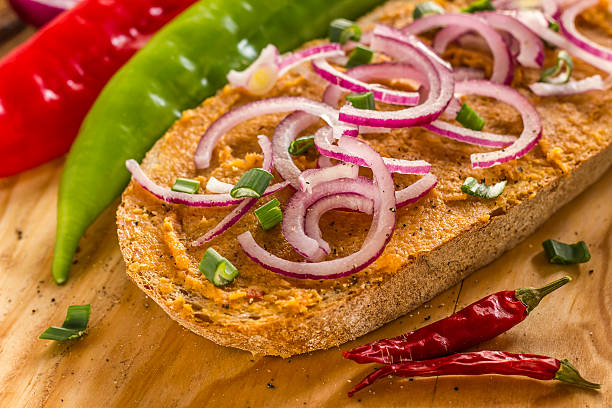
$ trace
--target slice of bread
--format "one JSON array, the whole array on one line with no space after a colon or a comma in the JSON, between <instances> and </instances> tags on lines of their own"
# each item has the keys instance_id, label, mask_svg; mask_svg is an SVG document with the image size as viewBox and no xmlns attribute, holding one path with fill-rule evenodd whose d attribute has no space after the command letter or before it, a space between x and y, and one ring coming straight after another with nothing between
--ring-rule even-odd
<instances>
[{"instance_id":1,"label":"slice of bread","mask_svg":"<svg viewBox=\"0 0 612 408\"><path fill-rule=\"evenodd\" d=\"M218 223L232 209L198 208L164 204L132 181L125 191L117 215L118 234L129 277L181 325L219 344L243 349L258 354L288 356L338 345L369 332L419 306L511 248L539 227L550 215L599 178L612 163L612 92L600 92L561 98L536 98L525 86L539 78L538 70L517 68L514 85L535 104L544 122L543 140L525 157L490 169L471 170L469 154L487 149L466 145L417 129L395 130L391 133L362 136L384 156L428 160L440 181L436 189L416 203L397 211L397 230L382 256L366 270L342 279L318 281L287 278L261 268L246 257L235 240L237 235L249 229L260 244L279 256L296 261L302 260L285 242L279 228L263 232L252 213L209 244L239 268L241 274L227 287L215 288L197 269L206 247L193 247L190 243ZM257 134L272 136L276 125L284 115L269 115L243 123L227 134L214 151L211 169L196 171L193 162L194 150L204 130L222 113L251 99L230 85L195 109L187 112L148 153L141 167L157 183L171 187L176 177L198 178L204 186L210 176L234 183L246 169L259 166L262 159L256 140ZM364 215L333 212L324 216L320 227L333 249L331 257L345 256L359 249L371 220ZM487 120L486 131L519 134L522 127L520 116L512 108L486 98L469 97L469 104ZM269 96L300 95L320 100L325 84L305 67L282 78ZM460 190L461 182L469 175L490 183L508 179L506 190L498 199L488 201L466 196ZM414 2L389 2L361 21L365 27L377 20L401 27L412 13ZM446 56L449 60L490 67L489 57L465 50L450 49ZM578 79L598 72L594 68L577 61L574 74ZM314 166L316 154L312 152L295 160L302 167ZM414 176L397 176L394 181L401 187L415 181ZM293 192L287 189L276 195L283 205ZM585 30L590 37L604 36L594 26ZM554 53L549 51L547 65L554 61Z\"/></svg>"}]
</instances>

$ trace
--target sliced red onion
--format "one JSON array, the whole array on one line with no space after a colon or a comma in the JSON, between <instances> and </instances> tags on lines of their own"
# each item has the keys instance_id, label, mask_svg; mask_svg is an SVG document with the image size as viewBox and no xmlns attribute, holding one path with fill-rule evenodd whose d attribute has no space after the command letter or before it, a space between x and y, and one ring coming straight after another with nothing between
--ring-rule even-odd
<instances>
[{"instance_id":1,"label":"sliced red onion","mask_svg":"<svg viewBox=\"0 0 612 408\"><path fill-rule=\"evenodd\" d=\"M457 26L467 28L477 32L486 40L493 55L494 63L491 81L504 84L511 84L513 76L513 64L509 49L501 36L491 25L474 15L466 13L448 13L444 14L433 14L418 19L404 27L402 30L405 34L417 35L421 33L438 27L451 26Z\"/></svg>"},{"instance_id":2,"label":"sliced red onion","mask_svg":"<svg viewBox=\"0 0 612 408\"><path fill-rule=\"evenodd\" d=\"M323 198L314 203L311 207L307 209L306 216L304 222L304 229L305 233L308 237L317 241L319 247L326 257L331 251L329 243L322 238L322 234L319 226L320 218L329 211L334 210L345 210L359 212L372 215L374 206L373 199L369 199L364 196L353 193L347 193L343 194L334 194ZM369 183L375 191L375 187L370 181Z\"/></svg>"},{"instance_id":3,"label":"sliced red onion","mask_svg":"<svg viewBox=\"0 0 612 408\"><path fill-rule=\"evenodd\" d=\"M426 195L436 186L438 181L436 176L429 172L416 182L409 186L395 193L396 199L396 204L397 208L401 208L407 205L415 202Z\"/></svg>"},{"instance_id":4,"label":"sliced red onion","mask_svg":"<svg viewBox=\"0 0 612 408\"><path fill-rule=\"evenodd\" d=\"M381 102L392 104L407 106L417 104L419 100L419 92L407 92L390 89L378 84L370 84L359 80L354 74L355 72L360 73L365 77L364 72L369 69L377 73L375 79L386 78L396 78L423 79L423 75L413 68L406 64L363 65L362 67L373 67L375 68L362 68L344 73L341 72L332 67L328 62L322 59L317 59L312 62L313 70L320 76L332 84L352 92L373 92L375 99ZM338 104L329 104L335 106Z\"/></svg>"},{"instance_id":5,"label":"sliced red onion","mask_svg":"<svg viewBox=\"0 0 612 408\"><path fill-rule=\"evenodd\" d=\"M319 129L314 135L315 145L318 151L323 155L343 162L350 163L360 166L367 167L367 163L360 157L351 152L345 151L340 147L332 144L332 131L327 127ZM385 164L390 172L404 174L427 174L430 170L431 166L428 162L421 160L417 160L411 161L392 158L382 158Z\"/></svg>"},{"instance_id":6,"label":"sliced red onion","mask_svg":"<svg viewBox=\"0 0 612 408\"><path fill-rule=\"evenodd\" d=\"M295 165L292 155L287 151L290 145L302 131L318 122L318 117L300 111L292 113L283 119L276 127L273 137L273 151L275 167L277 171L283 179L289 182L295 189L299 189L300 185L298 179L302 171Z\"/></svg>"},{"instance_id":7,"label":"sliced red onion","mask_svg":"<svg viewBox=\"0 0 612 408\"><path fill-rule=\"evenodd\" d=\"M481 146L494 147L504 147L509 145L516 141L516 137L508 135L503 135L473 130L457 125L439 120L423 125L422 127L445 137L462 142ZM463 81L455 83L455 90L456 94L470 94L474 92L470 87L473 81Z\"/></svg>"},{"instance_id":8,"label":"sliced red onion","mask_svg":"<svg viewBox=\"0 0 612 408\"><path fill-rule=\"evenodd\" d=\"M283 75L296 66L304 62L316 59L321 59L339 57L345 56L345 52L339 43L330 43L328 44L320 45L312 47L293 53L289 54L283 58L279 65L279 77Z\"/></svg>"},{"instance_id":9,"label":"sliced red onion","mask_svg":"<svg viewBox=\"0 0 612 408\"><path fill-rule=\"evenodd\" d=\"M361 126L385 127L390 128L401 128L415 126L435 120L445 109L453 95L454 80L451 71L444 66L436 62L438 57L415 37L409 37L390 27L378 24L374 30L371 47L374 51L382 52L401 61L408 61L418 70L426 75L429 92L422 104L405 109L394 111L381 111L357 109L348 104L340 109L339 120Z\"/></svg>"},{"instance_id":10,"label":"sliced red onion","mask_svg":"<svg viewBox=\"0 0 612 408\"><path fill-rule=\"evenodd\" d=\"M344 162L332 166L323 168L306 170L300 174L299 178L300 190L305 192L310 193L314 187L322 183L328 182L332 180L343 178L356 178L358 175L359 167L353 164Z\"/></svg>"},{"instance_id":11,"label":"sliced red onion","mask_svg":"<svg viewBox=\"0 0 612 408\"><path fill-rule=\"evenodd\" d=\"M483 70L477 68L469 67L457 67L454 71L454 77L456 82L475 79L485 79L485 74Z\"/></svg>"},{"instance_id":12,"label":"sliced red onion","mask_svg":"<svg viewBox=\"0 0 612 408\"><path fill-rule=\"evenodd\" d=\"M212 176L211 176L207 182L206 186L206 190L212 193L230 193L234 186L234 185L227 183L221 181Z\"/></svg>"},{"instance_id":13,"label":"sliced red onion","mask_svg":"<svg viewBox=\"0 0 612 408\"><path fill-rule=\"evenodd\" d=\"M267 114L290 112L297 110L302 111L321 118L327 122L332 127L337 125L337 111L324 103L301 97L279 97L260 100L244 104L225 113L210 125L200 140L195 155L195 162L196 168L200 169L207 168L210 164L211 155L215 147L224 134L238 124L250 119Z\"/></svg>"},{"instance_id":14,"label":"sliced red onion","mask_svg":"<svg viewBox=\"0 0 612 408\"><path fill-rule=\"evenodd\" d=\"M520 64L527 67L538 68L542 66L544 61L544 47L542 42L536 34L525 25L515 18L510 15L494 12L480 12L476 16L483 19L495 29L508 33L517 40L520 46L518 54L516 57ZM450 25L439 31L434 40L433 48L437 53L442 54L450 42L465 34L474 28L465 26ZM511 42L506 44L510 46Z\"/></svg>"},{"instance_id":15,"label":"sliced red onion","mask_svg":"<svg viewBox=\"0 0 612 408\"><path fill-rule=\"evenodd\" d=\"M229 214L214 227L196 240L192 245L195 246L201 246L227 230L241 219L255 204L259 200L256 198L246 198ZM262 168L263 169L271 173L273 170L273 164L272 145L269 139L265 136L259 134L258 138L258 142L263 152L264 158Z\"/></svg>"},{"instance_id":16,"label":"sliced red onion","mask_svg":"<svg viewBox=\"0 0 612 408\"><path fill-rule=\"evenodd\" d=\"M575 23L576 17L585 10L598 4L600 0L579 0L572 4L561 13L559 20L561 30L568 40L580 48L590 53L599 58L612 62L612 50L594 42L583 35L577 30Z\"/></svg>"},{"instance_id":17,"label":"sliced red onion","mask_svg":"<svg viewBox=\"0 0 612 408\"><path fill-rule=\"evenodd\" d=\"M319 227L320 219L325 212L332 210L344 210L361 212L368 214L372 214L373 209L374 197L376 190L375 186L368 180L369 188L363 185L359 186L360 194L351 193L335 194L323 198L314 203L307 211L304 223L304 230L307 236L317 241L321 250L325 255L329 255L331 249L329 245L322 237L321 231ZM427 194L437 185L437 178L431 173L426 175L415 183L395 193L396 199L396 207L400 208L415 202ZM344 189L350 191L350 186Z\"/></svg>"},{"instance_id":18,"label":"sliced red onion","mask_svg":"<svg viewBox=\"0 0 612 408\"><path fill-rule=\"evenodd\" d=\"M309 237L305 231L305 221L308 210L311 206L323 199L329 197L347 194L355 194L375 200L378 189L369 179L361 177L354 179L347 178L339 179L335 179L313 186L311 192L299 191L294 194L286 205L283 215L282 231L284 236L287 241L294 249L298 253L306 259L313 262L317 262L324 258L329 252L320 246L316 239Z\"/></svg>"},{"instance_id":19,"label":"sliced red onion","mask_svg":"<svg viewBox=\"0 0 612 408\"><path fill-rule=\"evenodd\" d=\"M523 123L523 130L520 136L510 145L501 150L492 152L473 154L471 156L472 168L486 168L501 164L511 160L517 159L528 153L537 143L541 136L542 132L542 124L538 113L534 106L523 95L513 88L488 81L478 80L473 80L457 84L460 89L468 90L472 94L494 98L512 106L520 113Z\"/></svg>"},{"instance_id":20,"label":"sliced red onion","mask_svg":"<svg viewBox=\"0 0 612 408\"><path fill-rule=\"evenodd\" d=\"M530 84L529 87L537 96L566 96L578 94L596 90L605 90L606 87L600 75L596 75L580 80L570 80L569 82L562 84L555 84L539 82Z\"/></svg>"},{"instance_id":21,"label":"sliced red onion","mask_svg":"<svg viewBox=\"0 0 612 408\"><path fill-rule=\"evenodd\" d=\"M351 137L342 137L339 142L341 148L353 152L358 156L363 158L372 170L375 184L378 188L378 194L376 194L372 224L362 246L359 251L346 257L317 263L295 262L282 259L261 248L255 241L249 231L238 236L238 242L246 254L254 261L267 269L284 275L298 278L321 279L337 278L355 273L365 268L373 262L381 255L393 232L395 224L395 201L393 181L382 159L378 153L364 142ZM323 183L319 188L325 188Z\"/></svg>"},{"instance_id":22,"label":"sliced red onion","mask_svg":"<svg viewBox=\"0 0 612 408\"><path fill-rule=\"evenodd\" d=\"M582 60L599 69L608 73L612 73L612 62L599 57L592 53L583 49L567 39L563 36L548 28L549 23L547 19L541 11L535 10L520 10L516 11L507 12L521 21L533 31L541 38L549 43L566 50L574 57Z\"/></svg>"},{"instance_id":23,"label":"sliced red onion","mask_svg":"<svg viewBox=\"0 0 612 408\"><path fill-rule=\"evenodd\" d=\"M132 175L135 181L152 194L163 201L172 204L181 204L193 207L216 207L240 204L245 199L234 199L228 194L192 194L173 191L171 189L160 186L151 180L142 170L135 160L131 159L126 161L126 166ZM268 187L262 196L273 194L288 186L289 182L281 182Z\"/></svg>"},{"instance_id":24,"label":"sliced red onion","mask_svg":"<svg viewBox=\"0 0 612 408\"><path fill-rule=\"evenodd\" d=\"M232 69L226 76L230 84L247 90L254 95L263 95L270 91L274 86L279 75L279 66L278 61L279 57L279 53L277 49L274 45L270 44L263 49L257 59L248 67L243 71L239 72Z\"/></svg>"},{"instance_id":25,"label":"sliced red onion","mask_svg":"<svg viewBox=\"0 0 612 408\"><path fill-rule=\"evenodd\" d=\"M317 168L324 168L328 167L333 166L333 164L330 158L326 156L320 155L318 159L317 160Z\"/></svg>"}]
</instances>

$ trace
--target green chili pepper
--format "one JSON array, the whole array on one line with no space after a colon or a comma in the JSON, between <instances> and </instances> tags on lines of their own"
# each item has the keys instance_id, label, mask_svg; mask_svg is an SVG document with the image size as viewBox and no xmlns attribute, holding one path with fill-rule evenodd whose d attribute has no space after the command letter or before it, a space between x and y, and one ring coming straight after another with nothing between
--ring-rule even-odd
<instances>
[{"instance_id":1,"label":"green chili pepper","mask_svg":"<svg viewBox=\"0 0 612 408\"><path fill-rule=\"evenodd\" d=\"M231 69L244 69L268 43L274 43L281 52L293 49L307 40L325 35L330 22L337 17L355 18L382 2L382 0L240 0L203 0L195 4L166 26L111 79L90 111L68 156L61 179L58 203L57 233L52 272L54 279L59 285L67 280L72 259L80 239L86 229L104 209L118 196L129 181L129 174L125 168L125 160L132 158L140 160L155 142L181 114L183 110L194 107L226 83L226 74Z\"/></svg>"}]
</instances>

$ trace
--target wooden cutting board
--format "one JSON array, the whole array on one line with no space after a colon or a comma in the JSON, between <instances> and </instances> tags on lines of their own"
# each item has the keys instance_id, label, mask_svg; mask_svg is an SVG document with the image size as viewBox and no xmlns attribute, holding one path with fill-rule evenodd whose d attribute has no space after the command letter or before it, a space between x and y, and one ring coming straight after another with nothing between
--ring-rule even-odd
<instances>
[{"instance_id":1,"label":"wooden cutting board","mask_svg":"<svg viewBox=\"0 0 612 408\"><path fill-rule=\"evenodd\" d=\"M51 281L50 268L54 242L57 187L63 163L62 158L20 175L0 181L0 401L1 407L207 407L527 407L612 407L612 277L608 276L612 269L612 171L608 171L601 180L551 218L541 229L513 250L408 315L342 347L286 359L253 356L247 352L221 347L181 328L127 279L117 242L114 215L117 203L111 206L89 230L81 243L69 282L60 288ZM444 317L491 292L525 286L539 286L565 275L571 276L574 281L544 300L526 321L480 348L543 354L571 360L587 379L603 383L602 391L587 391L555 383L512 377L489 376L418 379L386 379L349 399L345 393L373 368L342 359L340 351L380 338L398 335ZM83 339L65 343L39 340L37 336L51 324L61 325L68 305L91 303L92 313L88 333ZM591 262L576 266L549 265L542 254L541 242L549 237L568 242L585 240L592 252ZM0 55L32 33L30 29L0 48Z\"/></svg>"}]
</instances>

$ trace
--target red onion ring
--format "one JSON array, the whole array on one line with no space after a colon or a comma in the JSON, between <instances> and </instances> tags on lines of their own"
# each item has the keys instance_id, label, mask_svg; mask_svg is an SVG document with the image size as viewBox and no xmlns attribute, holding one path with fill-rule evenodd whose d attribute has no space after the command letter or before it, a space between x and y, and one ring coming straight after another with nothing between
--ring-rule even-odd
<instances>
[{"instance_id":1,"label":"red onion ring","mask_svg":"<svg viewBox=\"0 0 612 408\"><path fill-rule=\"evenodd\" d=\"M304 224L304 231L307 236L317 241L321 250L323 251L325 255L329 255L331 249L329 245L322 237L321 231L319 227L320 219L325 212L332 210L344 210L361 212L368 214L372 214L373 208L373 198L376 190L373 184L368 179L369 189L364 186L359 186L360 194L352 193L334 194L320 199L307 209ZM437 185L437 178L430 173L411 185L395 193L396 199L396 207L400 208L416 201L427 194ZM350 190L350 186L345 189Z\"/></svg>"},{"instance_id":2,"label":"red onion ring","mask_svg":"<svg viewBox=\"0 0 612 408\"><path fill-rule=\"evenodd\" d=\"M292 113L286 117L277 125L272 139L273 145L273 153L275 168L282 178L290 183L296 189L300 188L299 177L302 172L295 164L292 156L288 151L290 144L302 131L318 122L318 117L310 115L304 112L299 111Z\"/></svg>"},{"instance_id":3,"label":"red onion ring","mask_svg":"<svg viewBox=\"0 0 612 408\"><path fill-rule=\"evenodd\" d=\"M562 12L559 18L559 22L561 30L568 40L584 51L588 52L599 58L612 62L612 50L611 50L596 43L587 38L578 31L575 24L576 17L585 10L598 4L600 0L579 0L572 4Z\"/></svg>"},{"instance_id":4,"label":"red onion ring","mask_svg":"<svg viewBox=\"0 0 612 408\"><path fill-rule=\"evenodd\" d=\"M284 211L282 229L284 237L294 250L306 259L312 262L317 262L323 259L329 252L319 246L318 242L314 239L309 237L305 231L305 221L307 212L310 207L324 198L347 194L354 194L374 200L379 189L369 179L361 177L353 179L346 178L335 179L313 186L311 192L301 191L296 192L287 203Z\"/></svg>"},{"instance_id":5,"label":"red onion ring","mask_svg":"<svg viewBox=\"0 0 612 408\"><path fill-rule=\"evenodd\" d=\"M321 118L327 122L332 127L337 125L337 111L325 104L314 100L302 97L279 97L255 101L240 106L225 113L212 123L205 132L200 140L195 153L195 165L197 169L207 168L210 164L211 155L215 147L224 134L238 124L250 119L267 114L290 112L297 110L302 111Z\"/></svg>"},{"instance_id":6,"label":"red onion ring","mask_svg":"<svg viewBox=\"0 0 612 408\"><path fill-rule=\"evenodd\" d=\"M372 170L375 183L379 190L375 198L374 214L371 226L361 249L357 252L346 257L317 263L294 262L282 259L270 253L259 246L248 231L238 236L238 242L247 256L257 263L269 270L291 277L313 279L326 279L337 278L355 273L365 268L378 258L391 238L395 225L395 201L393 181L389 172L379 154L365 143L357 139L344 136L339 141L340 147L353 152L364 159ZM323 188L324 184L318 187Z\"/></svg>"},{"instance_id":7,"label":"red onion ring","mask_svg":"<svg viewBox=\"0 0 612 408\"><path fill-rule=\"evenodd\" d=\"M510 87L481 80L472 80L457 84L461 89L468 90L472 94L494 98L513 106L521 115L523 122L523 130L520 136L510 145L501 150L492 152L471 154L472 168L486 168L501 164L511 160L517 159L528 153L540 139L542 132L542 124L538 113L534 106L520 93L516 90Z\"/></svg>"},{"instance_id":8,"label":"red onion ring","mask_svg":"<svg viewBox=\"0 0 612 408\"><path fill-rule=\"evenodd\" d=\"M555 84L539 82L530 84L529 87L533 93L539 96L566 96L584 93L586 92L598 90L605 90L606 86L600 75L596 75L578 81L572 80L564 84Z\"/></svg>"},{"instance_id":9,"label":"red onion ring","mask_svg":"<svg viewBox=\"0 0 612 408\"><path fill-rule=\"evenodd\" d=\"M490 80L497 83L508 84L512 83L513 73L513 64L509 49L501 36L492 26L475 15L464 13L448 13L446 14L433 14L418 19L402 28L402 32L406 34L418 35L423 32L442 26L457 26L467 28L477 32L486 40L493 55L494 63L492 76Z\"/></svg>"},{"instance_id":10,"label":"red onion ring","mask_svg":"<svg viewBox=\"0 0 612 408\"><path fill-rule=\"evenodd\" d=\"M321 217L330 210L343 210L359 212L372 215L374 207L374 201L358 194L352 193L345 193L343 194L334 194L320 199L307 209L304 224L304 231L306 235L317 242L325 257L331 252L331 248L328 242L323 239L319 224ZM375 189L373 184L370 182L368 183Z\"/></svg>"},{"instance_id":11,"label":"red onion ring","mask_svg":"<svg viewBox=\"0 0 612 408\"><path fill-rule=\"evenodd\" d=\"M331 143L332 133L330 127L324 127L315 132L314 138L316 149L323 155L343 162L354 164L363 167L368 167L366 162L360 157L351 152L346 151ZM408 174L427 174L430 170L431 166L428 162L421 160L417 160L411 161L385 157L383 160L389 171L393 173Z\"/></svg>"},{"instance_id":12,"label":"red onion ring","mask_svg":"<svg viewBox=\"0 0 612 408\"><path fill-rule=\"evenodd\" d=\"M355 68L359 68L342 73L334 68L326 61L322 59L317 59L312 62L313 70L320 76L332 84L352 92L373 92L375 100L386 103L406 106L418 104L419 98L419 92L407 92L390 89L378 84L370 84L360 81L354 72L362 73L369 69L377 74L371 73L369 75L376 75L375 79L384 78L395 78L424 79L422 74L407 64L393 64L387 63L383 65L379 64L373 65L365 65ZM338 104L329 104L335 106Z\"/></svg>"},{"instance_id":13,"label":"red onion ring","mask_svg":"<svg viewBox=\"0 0 612 408\"><path fill-rule=\"evenodd\" d=\"M246 198L229 214L214 227L191 244L194 246L201 246L226 231L240 220L255 204L258 200L258 198ZM265 136L259 134L258 138L258 142L262 150L264 157L262 168L263 169L271 173L273 170L272 145L269 139Z\"/></svg>"},{"instance_id":14,"label":"red onion ring","mask_svg":"<svg viewBox=\"0 0 612 408\"><path fill-rule=\"evenodd\" d=\"M341 162L341 163L328 167L313 169L309 169L302 172L299 177L300 192L302 191L310 193L314 187L322 183L328 182L337 179L345 178L352 179L358 177L359 167L350 163Z\"/></svg>"},{"instance_id":15,"label":"red onion ring","mask_svg":"<svg viewBox=\"0 0 612 408\"><path fill-rule=\"evenodd\" d=\"M421 104L417 106L395 111L378 111L357 109L348 104L340 109L339 119L344 122L365 126L395 128L401 128L428 123L437 118L444 110L452 97L454 82L451 71L444 66L436 62L437 56L433 58L431 51L415 37L407 37L397 30L383 25L378 25L374 30L371 47L374 51L381 52L403 61L408 61L418 70L426 75L429 90L426 100Z\"/></svg>"},{"instance_id":16,"label":"red onion ring","mask_svg":"<svg viewBox=\"0 0 612 408\"><path fill-rule=\"evenodd\" d=\"M326 44L312 47L293 53L287 54L282 60L279 65L279 77L283 75L296 66L304 62L319 59L339 57L345 56L345 52L341 44L335 43Z\"/></svg>"},{"instance_id":17,"label":"red onion ring","mask_svg":"<svg viewBox=\"0 0 612 408\"><path fill-rule=\"evenodd\" d=\"M466 143L483 146L492 147L504 147L509 145L516 141L516 137L507 135L501 135L487 132L477 131L439 120L420 126L433 132L451 139ZM456 94L469 94L473 91L470 87L473 81L464 81L455 83L455 90ZM482 81L488 83L488 81Z\"/></svg>"},{"instance_id":18,"label":"red onion ring","mask_svg":"<svg viewBox=\"0 0 612 408\"><path fill-rule=\"evenodd\" d=\"M494 28L509 34L519 42L519 51L516 57L518 62L522 65L527 67L538 68L542 67L545 57L543 44L539 37L525 25L515 18L510 15L493 12L482 12L475 15L483 19ZM453 25L449 25L438 32L434 40L433 48L438 54L442 54L448 45L448 44L464 34L473 30L471 27Z\"/></svg>"},{"instance_id":19,"label":"red onion ring","mask_svg":"<svg viewBox=\"0 0 612 408\"><path fill-rule=\"evenodd\" d=\"M229 194L192 194L173 191L171 189L160 186L151 180L142 170L135 160L131 159L126 161L126 166L134 179L141 186L159 199L167 203L174 204L181 204L193 207L214 207L227 206L239 204L244 200L243 198L237 199L232 198ZM281 182L268 187L262 196L265 196L276 193L289 185L289 182Z\"/></svg>"},{"instance_id":20,"label":"red onion ring","mask_svg":"<svg viewBox=\"0 0 612 408\"><path fill-rule=\"evenodd\" d=\"M599 69L608 73L612 73L612 62L601 58L581 48L570 41L563 36L548 28L548 21L541 11L533 10L519 10L521 11L508 12L526 25L542 39L560 48L564 49L574 57L582 60Z\"/></svg>"}]
</instances>

